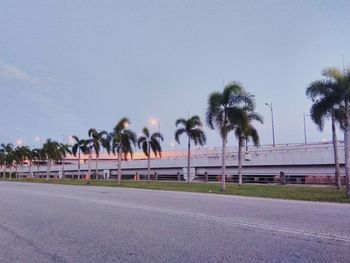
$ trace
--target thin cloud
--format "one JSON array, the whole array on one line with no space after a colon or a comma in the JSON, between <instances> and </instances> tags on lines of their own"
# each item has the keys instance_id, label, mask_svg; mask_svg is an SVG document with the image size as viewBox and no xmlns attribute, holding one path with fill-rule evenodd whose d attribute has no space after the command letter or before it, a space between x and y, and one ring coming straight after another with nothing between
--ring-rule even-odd
<instances>
[{"instance_id":1,"label":"thin cloud","mask_svg":"<svg viewBox=\"0 0 350 263\"><path fill-rule=\"evenodd\" d=\"M23 81L27 81L33 84L38 84L39 80L39 79L22 70L19 68L9 64L3 61L0 61L0 76L3 78L16 80Z\"/></svg>"},{"instance_id":2,"label":"thin cloud","mask_svg":"<svg viewBox=\"0 0 350 263\"><path fill-rule=\"evenodd\" d=\"M43 72L35 74L31 74L17 66L8 63L0 59L0 88L5 88L9 94L16 94L16 100L30 104L31 112L38 111L45 121L53 126L58 122L73 126L76 125L81 125L82 121L75 113L70 110L72 105L74 104L74 98L71 86L65 81L60 81L47 72Z\"/></svg>"}]
</instances>

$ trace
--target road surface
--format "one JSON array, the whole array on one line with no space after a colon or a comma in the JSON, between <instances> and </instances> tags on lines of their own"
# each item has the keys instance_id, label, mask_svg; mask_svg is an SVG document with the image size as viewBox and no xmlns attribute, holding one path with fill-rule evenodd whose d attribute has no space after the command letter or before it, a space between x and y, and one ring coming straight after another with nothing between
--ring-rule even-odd
<instances>
[{"instance_id":1,"label":"road surface","mask_svg":"<svg viewBox=\"0 0 350 263\"><path fill-rule=\"evenodd\" d=\"M339 204L277 200L219 195L117 188L56 185L0 182L0 263L29 262L172 262L350 262L350 204Z\"/></svg>"}]
</instances>

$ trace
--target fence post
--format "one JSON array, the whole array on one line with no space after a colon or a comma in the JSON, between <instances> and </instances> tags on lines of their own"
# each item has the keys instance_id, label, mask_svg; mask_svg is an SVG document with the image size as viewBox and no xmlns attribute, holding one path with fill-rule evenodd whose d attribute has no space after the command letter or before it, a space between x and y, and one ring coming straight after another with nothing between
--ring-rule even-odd
<instances>
[{"instance_id":1,"label":"fence post","mask_svg":"<svg viewBox=\"0 0 350 263\"><path fill-rule=\"evenodd\" d=\"M157 172L154 173L155 177L155 181L159 180L158 179L158 175Z\"/></svg>"},{"instance_id":2,"label":"fence post","mask_svg":"<svg viewBox=\"0 0 350 263\"><path fill-rule=\"evenodd\" d=\"M286 183L286 179L285 174L282 170L280 173L280 180L282 185L285 185Z\"/></svg>"},{"instance_id":3,"label":"fence post","mask_svg":"<svg viewBox=\"0 0 350 263\"><path fill-rule=\"evenodd\" d=\"M181 179L180 172L177 172L177 180L180 181Z\"/></svg>"},{"instance_id":4,"label":"fence post","mask_svg":"<svg viewBox=\"0 0 350 263\"><path fill-rule=\"evenodd\" d=\"M208 182L208 173L209 172L205 171L204 176L204 181L207 182Z\"/></svg>"}]
</instances>

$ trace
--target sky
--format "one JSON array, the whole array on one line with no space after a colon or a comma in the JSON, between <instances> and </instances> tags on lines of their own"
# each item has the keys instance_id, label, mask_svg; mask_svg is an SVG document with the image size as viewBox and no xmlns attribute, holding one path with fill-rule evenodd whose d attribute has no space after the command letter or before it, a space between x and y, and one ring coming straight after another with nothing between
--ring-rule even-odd
<instances>
[{"instance_id":1,"label":"sky","mask_svg":"<svg viewBox=\"0 0 350 263\"><path fill-rule=\"evenodd\" d=\"M169 1L65 0L0 0L0 142L16 142L19 138L28 146L37 146L36 136L42 140L49 138L61 141L73 134L85 139L89 128L111 131L120 118L127 116L131 121L130 128L139 133L143 127L148 126L155 132L159 128L150 125L150 117L160 120L160 129L165 138L163 148L170 148L174 140L174 123L177 118L198 115L204 120L208 96L212 91L222 91L225 84L231 81L238 81L251 93L255 95L257 110L264 118L264 125L256 124L263 145L272 143L270 110L264 103L272 103L274 111L275 132L276 144L304 143L303 112L308 113L311 104L305 95L305 89L314 80L320 79L322 70L326 67L333 66L341 68L350 63L350 0L324 0L268 0L261 1L241 0L192 1L178 0ZM331 139L330 125L326 126L324 133L319 132L308 115L306 118L307 142L318 142ZM208 148L221 146L218 132L205 128ZM237 144L232 134L229 139L229 146ZM179 147L186 147L184 139Z\"/></svg>"}]
</instances>

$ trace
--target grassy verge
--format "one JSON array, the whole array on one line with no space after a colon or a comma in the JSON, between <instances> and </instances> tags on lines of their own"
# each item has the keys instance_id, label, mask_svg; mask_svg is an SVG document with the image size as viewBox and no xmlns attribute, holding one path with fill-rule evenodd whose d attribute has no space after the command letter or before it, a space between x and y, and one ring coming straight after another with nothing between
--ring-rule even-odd
<instances>
[{"instance_id":1,"label":"grassy verge","mask_svg":"<svg viewBox=\"0 0 350 263\"><path fill-rule=\"evenodd\" d=\"M297 200L318 201L327 202L350 203L350 199L346 198L344 189L340 191L333 187L298 186L293 186L289 185L285 186L277 185L265 185L247 184L239 187L237 184L227 184L227 188L225 192L220 192L220 185L217 183L194 183L188 184L184 182L165 182L159 181L155 182L131 181L123 181L121 185L118 187L116 180L91 180L89 186L97 186L116 187L135 188L161 190L182 191L188 192L211 193L257 197L273 198L284 199ZM11 180L16 181L36 183L64 184L67 185L87 185L87 181L83 180L72 180L66 179L64 180L52 179L48 182L44 179L24 179L20 180Z\"/></svg>"}]
</instances>

